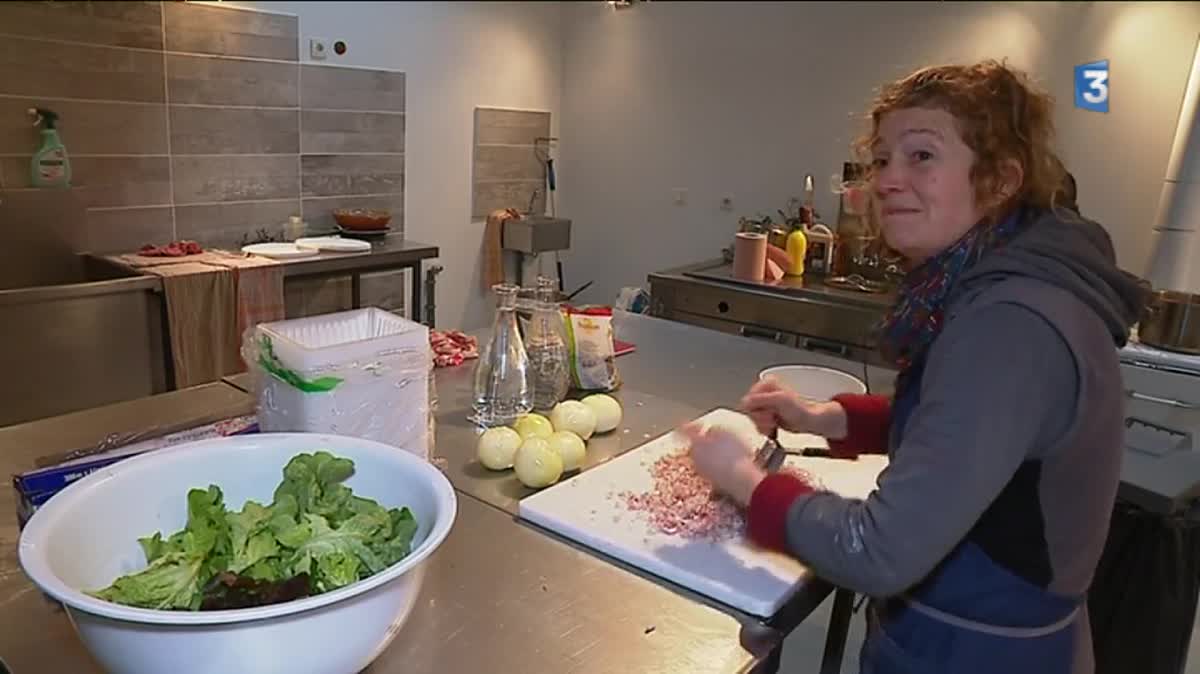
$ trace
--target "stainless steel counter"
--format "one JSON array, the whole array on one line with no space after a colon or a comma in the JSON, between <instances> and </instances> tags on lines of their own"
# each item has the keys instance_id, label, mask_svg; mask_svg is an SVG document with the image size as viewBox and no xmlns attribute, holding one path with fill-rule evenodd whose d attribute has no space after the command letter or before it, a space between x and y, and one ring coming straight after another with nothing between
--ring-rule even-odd
<instances>
[{"instance_id":1,"label":"stainless steel counter","mask_svg":"<svg viewBox=\"0 0 1200 674\"><path fill-rule=\"evenodd\" d=\"M369 672L548 671L597 672L741 672L754 670L781 643L783 632L712 606L535 529L517 522L503 509L490 506L462 491L465 476L450 473L460 492L460 511L451 534L428 564L416 615ZM107 435L225 411L244 413L252 404L252 398L228 383L217 383L0 431L0 472L9 474L32 467L39 456L93 444ZM63 614L26 580L17 562L13 491L5 489L0 501L0 621L0 654L16 672L97 672ZM439 453L457 454L452 434L438 438ZM825 595L807 595L806 605L815 606Z\"/></svg>"},{"instance_id":2,"label":"stainless steel counter","mask_svg":"<svg viewBox=\"0 0 1200 674\"><path fill-rule=\"evenodd\" d=\"M896 370L817 352L800 350L786 346L712 330L697 329L693 326L646 315L617 312L615 320L617 338L637 344L637 351L616 361L627 387L705 408L735 404L748 387L756 380L761 370L778 364L810 364L841 370L864 380L872 393L891 394Z\"/></svg>"},{"instance_id":3,"label":"stainless steel counter","mask_svg":"<svg viewBox=\"0 0 1200 674\"><path fill-rule=\"evenodd\" d=\"M895 290L876 293L843 289L825 283L825 276L816 274L797 276L787 275L775 282L755 282L738 278L733 274L733 264L715 260L686 266L670 272L707 282L738 285L759 292L780 294L805 300L852 305L878 311L884 311L894 303L896 295Z\"/></svg>"},{"instance_id":4,"label":"stainless steel counter","mask_svg":"<svg viewBox=\"0 0 1200 674\"><path fill-rule=\"evenodd\" d=\"M742 638L755 644L755 625L744 626L733 617L693 601L517 523L503 513L469 497L461 497L458 521L441 549L431 558L414 617L369 672L560 672L603 673L649 672L681 673L746 671L769 650L770 638L758 643L755 656L740 644Z\"/></svg>"},{"instance_id":5,"label":"stainless steel counter","mask_svg":"<svg viewBox=\"0 0 1200 674\"><path fill-rule=\"evenodd\" d=\"M425 565L423 586L411 619L386 652L366 671L375 674L410 672L569 672L602 674L632 672L742 672L756 660L738 641L743 628L734 618L684 598L569 547L547 539L470 497L461 497L459 515L449 537ZM81 674L101 671L91 660L62 613L25 580L19 569L5 561L0 571L0 622L0 654L16 674L47 672Z\"/></svg>"},{"instance_id":6,"label":"stainless steel counter","mask_svg":"<svg viewBox=\"0 0 1200 674\"><path fill-rule=\"evenodd\" d=\"M760 342L643 315L616 312L616 337L636 344L636 351L615 361L624 383L615 394L625 409L621 430L594 437L589 441L585 470L617 456L719 406L733 407L763 368L781 364L810 364L838 369L863 379L864 365L843 359ZM476 429L467 419L471 403L473 362L457 367L436 370L437 399L435 456L445 461L445 471L456 489L514 516L520 499L534 492L522 486L511 474L488 471L480 466L475 457ZM781 637L805 619L832 589L814 577L782 612L767 622L782 632ZM890 393L894 372L869 365L866 370L869 387L875 392ZM672 586L678 594L699 603L716 604L683 588ZM250 384L246 374L225 378L231 384L248 391ZM720 606L744 624L756 624L757 619ZM635 574L650 577L641 571L612 559L608 561ZM486 330L474 334L486 341ZM546 531L546 537L558 538Z\"/></svg>"},{"instance_id":7,"label":"stainless steel counter","mask_svg":"<svg viewBox=\"0 0 1200 674\"><path fill-rule=\"evenodd\" d=\"M395 268L439 256L439 247L405 239L401 236L390 235L374 239L366 239L372 246L371 251L357 252L322 252L313 256L277 260L283 267L285 277L290 277L332 274L360 273ZM95 256L107 263L129 268L117 255ZM183 262L188 258L178 258Z\"/></svg>"},{"instance_id":8,"label":"stainless steel counter","mask_svg":"<svg viewBox=\"0 0 1200 674\"><path fill-rule=\"evenodd\" d=\"M0 475L5 477L37 466L40 458L96 445L110 435L137 434L153 427L175 427L201 424L216 418L249 413L253 408L253 399L231 386L219 382L0 429ZM99 672L87 655L63 613L43 597L26 578L20 568L17 555L18 530L15 513L15 491L5 484L0 490L0 625L0 655L16 674L39 672Z\"/></svg>"},{"instance_id":9,"label":"stainless steel counter","mask_svg":"<svg viewBox=\"0 0 1200 674\"><path fill-rule=\"evenodd\" d=\"M610 434L595 436L589 441L585 470L615 457L719 406L733 407L763 368L781 364L808 364L835 368L863 378L864 366L859 363L734 336L648 316L617 312L614 320L617 338L636 344L636 351L615 360L624 385L614 394L621 402L625 413L620 429ZM467 421L471 400L473 363L436 371L438 399L435 455L446 461L446 472L457 489L510 514L516 514L518 501L531 493L509 473L496 473L480 467L475 456L476 429ZM681 598L720 609L748 628L761 632L766 643L777 643L809 616L834 591L832 586L812 575L802 582L796 594L778 614L764 622L661 579L654 582L672 588ZM890 393L894 373L871 365L866 369L872 390ZM845 630L849 594L840 598L840 615L831 630ZM649 580L653 576L606 556L610 563ZM552 533L543 532L548 537L563 540ZM475 334L485 341L486 331Z\"/></svg>"},{"instance_id":10,"label":"stainless steel counter","mask_svg":"<svg viewBox=\"0 0 1200 674\"><path fill-rule=\"evenodd\" d=\"M622 402L625 412L621 430L590 439L585 470L631 449L719 406L734 406L762 369L779 364L808 364L835 368L865 379L873 392L890 393L894 377L893 371L822 354L808 352L643 315L616 312L615 336L636 345L635 352L615 360L624 384L614 395ZM434 455L446 461L445 471L457 489L512 516L516 513L518 500L531 493L509 473L495 473L482 468L475 459L476 430L467 420L471 402L473 362L456 368L438 369L435 374L438 399ZM676 595L693 603L712 606L735 618L739 624L759 632L766 644L777 643L809 615L832 592L832 587L816 578L809 579L780 613L765 622L772 627L768 630L757 620L657 578L653 582L672 588ZM649 580L650 575L610 558L608 563ZM233 385L248 389L250 384L245 374L226 379ZM486 341L486 330L475 334ZM559 538L543 531L545 538Z\"/></svg>"},{"instance_id":11,"label":"stainless steel counter","mask_svg":"<svg viewBox=\"0 0 1200 674\"><path fill-rule=\"evenodd\" d=\"M779 364L819 365L844 371L868 382L874 392L891 392L894 372L838 358L755 341L644 315L616 312L615 336L636 345L635 352L615 360L624 384L614 394L622 403L624 414L621 429L589 440L585 469L607 461L719 406L734 407L762 369ZM477 431L467 419L471 408L473 362L456 368L438 369L435 374L438 399L435 454L447 461L447 473L456 488L514 515L519 500L532 493L509 474L489 471L478 464L475 454ZM481 343L487 339L487 332L476 332ZM245 386L245 379L235 378L231 381Z\"/></svg>"}]
</instances>

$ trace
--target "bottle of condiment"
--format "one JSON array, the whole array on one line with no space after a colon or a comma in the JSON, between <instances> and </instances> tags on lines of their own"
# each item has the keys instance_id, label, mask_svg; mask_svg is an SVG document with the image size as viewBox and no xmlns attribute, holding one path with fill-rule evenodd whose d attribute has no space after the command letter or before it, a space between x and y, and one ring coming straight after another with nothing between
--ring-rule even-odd
<instances>
[{"instance_id":1,"label":"bottle of condiment","mask_svg":"<svg viewBox=\"0 0 1200 674\"><path fill-rule=\"evenodd\" d=\"M784 226L781 225L775 226L768 232L768 244L782 249L786 249L786 243L789 232Z\"/></svg>"},{"instance_id":2,"label":"bottle of condiment","mask_svg":"<svg viewBox=\"0 0 1200 674\"><path fill-rule=\"evenodd\" d=\"M806 269L812 273L821 274L829 274L833 265L834 234L826 225L818 223L808 228L807 235Z\"/></svg>"},{"instance_id":3,"label":"bottle of condiment","mask_svg":"<svg viewBox=\"0 0 1200 674\"><path fill-rule=\"evenodd\" d=\"M801 227L796 229L788 236L786 244L786 251L788 259L788 266L785 270L786 274L792 276L800 276L804 275L808 241L805 230Z\"/></svg>"}]
</instances>

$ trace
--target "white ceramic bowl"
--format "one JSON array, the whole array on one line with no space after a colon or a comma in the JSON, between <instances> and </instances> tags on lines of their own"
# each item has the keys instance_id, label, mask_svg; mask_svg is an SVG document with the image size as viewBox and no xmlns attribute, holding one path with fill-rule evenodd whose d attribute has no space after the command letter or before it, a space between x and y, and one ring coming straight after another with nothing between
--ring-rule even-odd
<instances>
[{"instance_id":1,"label":"white ceramic bowl","mask_svg":"<svg viewBox=\"0 0 1200 674\"><path fill-rule=\"evenodd\" d=\"M350 674L362 670L382 652L406 622L424 578L422 564L446 538L456 516L457 504L454 488L436 467L408 452L376 442L324 434L280 433L240 436L190 443L130 458L89 475L62 491L36 512L21 533L18 556L27 576L42 590L62 603L86 647L105 669L120 674L193 674L221 672ZM248 498L269 504L287 462L296 454L322 450L353 460L356 472L346 483L356 493L389 508L407 506L417 519L418 529L410 556L374 576L331 592L286 603L238 610L188 612L141 609L110 603L82 593L104 587L119 576L146 566L137 538L160 530L165 536L184 527L187 490L216 483L222 490L227 508L239 509Z\"/></svg>"},{"instance_id":2,"label":"white ceramic bowl","mask_svg":"<svg viewBox=\"0 0 1200 674\"><path fill-rule=\"evenodd\" d=\"M782 365L765 369L760 372L759 379L774 378L806 398L822 402L831 400L834 396L845 393L859 394L866 393L867 389L865 385L859 378L841 371L818 366L802 365ZM827 447L827 441L816 435L792 433L780 430L778 434L778 440L785 448L799 450L808 447Z\"/></svg>"}]
</instances>

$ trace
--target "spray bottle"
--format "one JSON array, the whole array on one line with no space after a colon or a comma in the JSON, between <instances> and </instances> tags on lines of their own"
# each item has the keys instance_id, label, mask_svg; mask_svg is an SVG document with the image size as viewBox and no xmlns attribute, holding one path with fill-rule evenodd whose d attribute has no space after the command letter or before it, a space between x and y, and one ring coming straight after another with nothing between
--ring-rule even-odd
<instances>
[{"instance_id":1,"label":"spray bottle","mask_svg":"<svg viewBox=\"0 0 1200 674\"><path fill-rule=\"evenodd\" d=\"M66 149L59 137L56 126L58 118L57 112L42 108L30 108L29 114L35 117L34 126L41 126L42 144L32 157L31 172L31 184L36 187L66 187L70 185L71 168Z\"/></svg>"}]
</instances>

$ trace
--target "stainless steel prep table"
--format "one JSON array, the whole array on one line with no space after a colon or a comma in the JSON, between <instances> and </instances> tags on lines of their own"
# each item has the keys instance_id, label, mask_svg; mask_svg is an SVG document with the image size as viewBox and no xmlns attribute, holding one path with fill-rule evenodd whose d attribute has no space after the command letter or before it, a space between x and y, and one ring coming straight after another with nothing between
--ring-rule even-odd
<instances>
[{"instance_id":1,"label":"stainless steel prep table","mask_svg":"<svg viewBox=\"0 0 1200 674\"><path fill-rule=\"evenodd\" d=\"M621 400L625 412L620 430L589 439L585 468L609 460L717 407L735 407L739 399L764 368L781 364L803 364L830 367L864 378L863 364L742 338L649 316L616 312L616 337L635 344L636 352L615 359L624 384L613 395ZM467 419L471 406L473 361L459 367L436 370L437 398L435 455L446 460L448 475L458 489L515 515L518 500L534 492L521 486L507 474L489 471L478 465L475 454L476 430ZM894 372L870 366L870 383L872 391L890 393ZM228 380L238 386L249 386L243 375ZM486 332L474 333L483 343L487 338Z\"/></svg>"},{"instance_id":2,"label":"stainless steel prep table","mask_svg":"<svg viewBox=\"0 0 1200 674\"><path fill-rule=\"evenodd\" d=\"M425 567L426 578L418 601L418 611L386 652L368 671L377 674L400 672L568 671L585 673L634 672L746 672L762 662L778 643L779 634L678 594L520 524L501 511L460 493L458 517L449 537ZM37 456L98 441L110 433L122 433L228 410L242 414L254 404L249 396L228 383L217 383L0 430L0 472L9 474L32 467ZM0 499L0 589L0 655L17 674L29 672L98 672L61 611L26 580L17 562L14 494L10 487Z\"/></svg>"},{"instance_id":3,"label":"stainless steel prep table","mask_svg":"<svg viewBox=\"0 0 1200 674\"><path fill-rule=\"evenodd\" d=\"M734 334L742 337L837 355L852 360L866 360L877 365L887 366L875 347L873 331L893 301L894 293L873 294L830 287L820 275L790 276L775 284L754 283L734 278L730 264L715 260L650 274L648 278L651 294L650 313L656 316Z\"/></svg>"},{"instance_id":4,"label":"stainless steel prep table","mask_svg":"<svg viewBox=\"0 0 1200 674\"><path fill-rule=\"evenodd\" d=\"M410 269L410 301L409 316L413 321L432 324L433 316L422 316L422 289L425 281L421 273L423 260L439 257L439 249L435 246L406 240L399 236L386 236L376 240L371 240L372 248L370 252L356 253L335 253L323 252L315 256L282 260L285 280L289 278L303 278L310 279L351 275L351 301L353 309L361 307L361 275L365 273L403 269Z\"/></svg>"},{"instance_id":5,"label":"stainless steel prep table","mask_svg":"<svg viewBox=\"0 0 1200 674\"><path fill-rule=\"evenodd\" d=\"M353 309L361 306L361 276L366 273L409 269L411 278L409 317L414 321L431 324L433 320L432 302L422 307L422 296L425 280L422 276L422 267L425 260L439 257L439 247L405 239L397 234L369 240L372 246L371 250L357 253L323 252L313 256L277 260L282 267L284 279L311 279L351 276L351 300ZM117 256L111 255L100 258L110 263L129 269ZM161 280L153 276L146 277L157 283L157 288L161 291Z\"/></svg>"},{"instance_id":6,"label":"stainless steel prep table","mask_svg":"<svg viewBox=\"0 0 1200 674\"><path fill-rule=\"evenodd\" d=\"M620 430L590 439L585 470L634 448L717 407L732 407L763 368L780 364L821 365L864 377L864 364L731 335L643 315L616 312L616 337L636 344L636 352L616 359L624 384L614 395L620 399L625 412ZM519 500L532 493L508 474L491 472L479 466L475 456L476 430L467 419L471 404L473 363L436 371L438 393L435 456L445 460L447 473L456 488L515 516ZM814 575L803 581L794 598L777 614L764 622L657 578L657 582L673 586L681 596L725 610L750 630L768 629L765 636L781 647L783 637L808 617L835 589ZM831 625L823 671L833 671L840 661L849 619L850 592L839 592ZM869 379L873 389L889 392L894 378L890 371L871 366ZM651 575L611 558L611 563L650 579ZM777 651L761 666L769 671L776 665ZM486 341L486 331L475 335ZM566 541L547 531L546 536Z\"/></svg>"},{"instance_id":7,"label":"stainless steel prep table","mask_svg":"<svg viewBox=\"0 0 1200 674\"><path fill-rule=\"evenodd\" d=\"M634 343L637 351L615 360L624 383L616 394L625 409L621 430L591 439L585 469L630 450L715 407L732 407L764 368L780 364L807 364L834 368L867 379L872 392L891 393L894 371L856 362L643 315L617 311L614 320L617 338ZM475 457L476 429L466 420L471 405L473 361L461 366L436 370L437 400L435 456L445 461L447 474L456 488L515 517L519 500L531 493L508 474L488 471L478 464ZM814 576L806 581L780 613L763 622L660 579L655 581L673 587L683 597L722 609L777 650L783 638L806 618L835 590L832 586ZM822 671L835 671L840 662L850 615L851 593L840 590L835 600ZM610 562L646 579L651 575L611 558ZM759 665L767 672L777 665L778 650ZM226 379L232 384L250 390L246 374ZM486 330L473 333L483 342L488 338ZM544 535L580 547L547 531Z\"/></svg>"}]
</instances>

